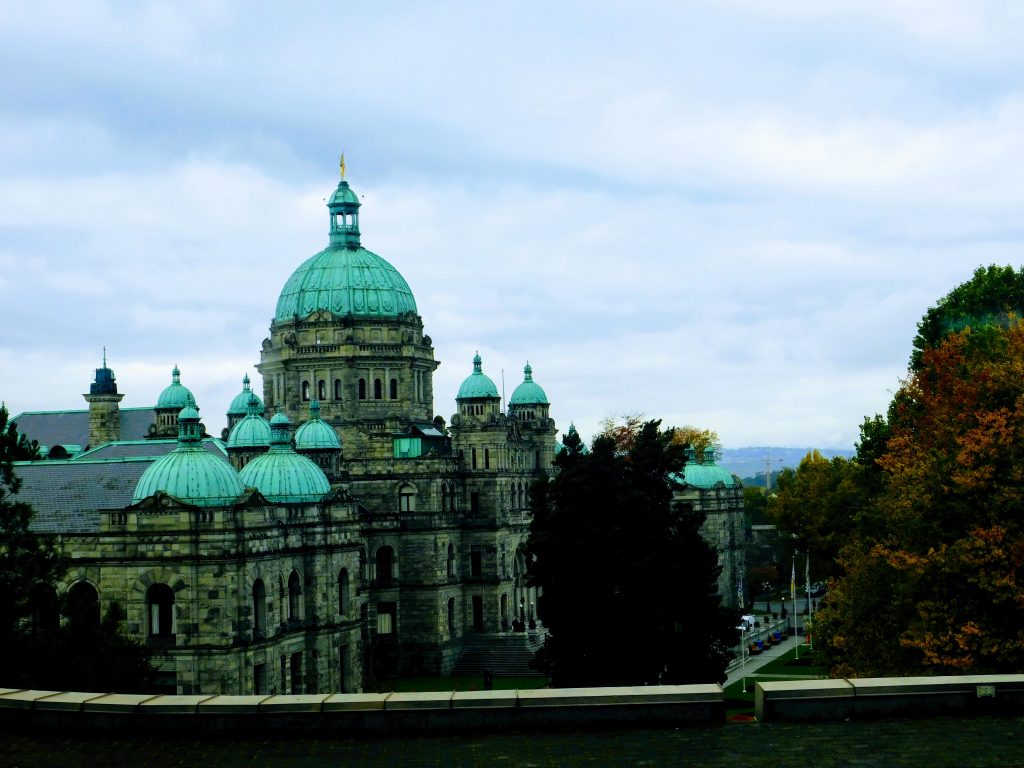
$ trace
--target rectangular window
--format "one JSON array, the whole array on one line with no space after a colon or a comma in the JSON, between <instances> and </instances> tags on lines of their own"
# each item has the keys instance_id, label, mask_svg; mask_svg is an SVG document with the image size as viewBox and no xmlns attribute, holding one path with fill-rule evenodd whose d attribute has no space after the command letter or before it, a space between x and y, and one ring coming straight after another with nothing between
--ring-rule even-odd
<instances>
[{"instance_id":1,"label":"rectangular window","mask_svg":"<svg viewBox=\"0 0 1024 768\"><path fill-rule=\"evenodd\" d=\"M471 468L475 470L477 467L477 449L472 447L471 452Z\"/></svg>"},{"instance_id":2,"label":"rectangular window","mask_svg":"<svg viewBox=\"0 0 1024 768\"><path fill-rule=\"evenodd\" d=\"M471 576L476 577L480 577L482 574L482 552L480 547L476 546L472 546L471 551Z\"/></svg>"},{"instance_id":3,"label":"rectangular window","mask_svg":"<svg viewBox=\"0 0 1024 768\"><path fill-rule=\"evenodd\" d=\"M480 509L480 503L479 492L473 491L470 495L471 508L470 512L474 514L479 513Z\"/></svg>"},{"instance_id":4,"label":"rectangular window","mask_svg":"<svg viewBox=\"0 0 1024 768\"><path fill-rule=\"evenodd\" d=\"M380 635L391 635L395 633L395 617L396 607L394 603L378 603L377 620L377 633Z\"/></svg>"},{"instance_id":5,"label":"rectangular window","mask_svg":"<svg viewBox=\"0 0 1024 768\"><path fill-rule=\"evenodd\" d=\"M284 694L288 690L287 683L288 663L287 656L282 655L280 658L280 693Z\"/></svg>"},{"instance_id":6,"label":"rectangular window","mask_svg":"<svg viewBox=\"0 0 1024 768\"><path fill-rule=\"evenodd\" d=\"M253 690L255 694L265 695L268 693L267 686L268 685L266 664L254 664L254 685Z\"/></svg>"},{"instance_id":7,"label":"rectangular window","mask_svg":"<svg viewBox=\"0 0 1024 768\"><path fill-rule=\"evenodd\" d=\"M484 469L490 469L490 452L488 448L484 448Z\"/></svg>"},{"instance_id":8,"label":"rectangular window","mask_svg":"<svg viewBox=\"0 0 1024 768\"><path fill-rule=\"evenodd\" d=\"M302 685L302 652L292 653L290 658L291 674L291 694L299 694L303 692Z\"/></svg>"}]
</instances>

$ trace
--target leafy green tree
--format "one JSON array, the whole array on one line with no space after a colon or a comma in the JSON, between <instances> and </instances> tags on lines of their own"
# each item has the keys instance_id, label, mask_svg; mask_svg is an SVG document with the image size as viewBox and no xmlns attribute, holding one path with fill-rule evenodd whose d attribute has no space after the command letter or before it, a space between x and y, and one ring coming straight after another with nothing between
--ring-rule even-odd
<instances>
[{"instance_id":1,"label":"leafy green tree","mask_svg":"<svg viewBox=\"0 0 1024 768\"><path fill-rule=\"evenodd\" d=\"M918 325L918 332L914 340L910 366L912 371L920 370L924 350L938 346L949 333L980 325L1007 324L1012 317L1024 315L1024 266L1016 271L1010 266L991 265L977 268L971 280L956 287L933 307L929 308Z\"/></svg>"},{"instance_id":2,"label":"leafy green tree","mask_svg":"<svg viewBox=\"0 0 1024 768\"><path fill-rule=\"evenodd\" d=\"M6 406L0 405L0 671L9 666L16 666L18 661L11 653L13 641L23 632L23 625L32 617L34 592L40 584L51 584L63 569L63 562L51 538L38 535L31 530L29 524L33 511L30 505L16 499L21 484L12 466L15 461L31 459L38 457L38 446L19 434L15 424L10 422Z\"/></svg>"},{"instance_id":3,"label":"leafy green tree","mask_svg":"<svg viewBox=\"0 0 1024 768\"><path fill-rule=\"evenodd\" d=\"M533 492L534 515L527 545L530 583L541 588L537 611L550 633L537 661L556 686L623 685L722 681L735 639L736 613L723 607L717 591L718 555L699 534L704 517L688 506L673 504L673 475L683 471L685 448L674 441L674 430L661 431L659 420L641 424L626 452L610 436L598 436L587 453L579 436L573 432L563 439L564 449L556 458L556 476L535 485Z\"/></svg>"},{"instance_id":4,"label":"leafy green tree","mask_svg":"<svg viewBox=\"0 0 1024 768\"><path fill-rule=\"evenodd\" d=\"M857 523L866 498L862 480L863 471L857 462L840 457L826 459L816 450L812 450L802 459L796 470L788 468L779 473L776 492L768 499L767 515L779 528L785 540L791 541L798 550L810 552L815 577L821 579L833 577L840 573L837 561L840 550L848 541Z\"/></svg>"}]
</instances>

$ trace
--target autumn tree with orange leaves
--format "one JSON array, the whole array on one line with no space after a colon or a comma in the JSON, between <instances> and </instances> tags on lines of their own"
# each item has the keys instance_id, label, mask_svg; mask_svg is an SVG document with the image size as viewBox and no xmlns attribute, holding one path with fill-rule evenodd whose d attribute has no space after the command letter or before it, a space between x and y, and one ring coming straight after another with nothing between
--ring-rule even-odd
<instances>
[{"instance_id":1,"label":"autumn tree with orange leaves","mask_svg":"<svg viewBox=\"0 0 1024 768\"><path fill-rule=\"evenodd\" d=\"M881 470L880 490L866 506L839 560L845 575L836 581L818 618L816 645L825 664L837 676L894 675L932 671L937 674L1020 672L1024 667L1024 332L1024 324L1012 316L999 322L948 334L938 346L924 348L915 371L898 392L889 413L887 442L875 461Z\"/></svg>"}]
</instances>

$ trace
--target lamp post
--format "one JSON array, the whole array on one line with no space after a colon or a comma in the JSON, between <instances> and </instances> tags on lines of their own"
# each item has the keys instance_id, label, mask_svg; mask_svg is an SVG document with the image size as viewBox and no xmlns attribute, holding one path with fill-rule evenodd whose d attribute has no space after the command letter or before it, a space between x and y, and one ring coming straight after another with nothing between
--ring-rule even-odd
<instances>
[{"instance_id":1,"label":"lamp post","mask_svg":"<svg viewBox=\"0 0 1024 768\"><path fill-rule=\"evenodd\" d=\"M742 688L743 693L746 694L747 692L745 672L745 668L747 649L747 644L745 639L746 629L745 623L739 627L741 640L741 666Z\"/></svg>"}]
</instances>

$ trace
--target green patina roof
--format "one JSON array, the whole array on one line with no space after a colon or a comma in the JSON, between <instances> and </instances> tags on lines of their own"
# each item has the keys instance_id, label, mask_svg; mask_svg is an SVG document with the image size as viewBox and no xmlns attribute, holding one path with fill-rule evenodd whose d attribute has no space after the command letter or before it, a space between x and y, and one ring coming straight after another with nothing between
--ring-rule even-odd
<instances>
[{"instance_id":1,"label":"green patina roof","mask_svg":"<svg viewBox=\"0 0 1024 768\"><path fill-rule=\"evenodd\" d=\"M524 368L524 381L518 385L513 392L509 401L509 405L535 405L539 404L548 405L549 403L546 394L542 388L532 380L532 366L527 362Z\"/></svg>"},{"instance_id":2,"label":"green patina roof","mask_svg":"<svg viewBox=\"0 0 1024 768\"><path fill-rule=\"evenodd\" d=\"M249 402L250 396L254 394L251 388L251 383L248 374L245 374L243 378L243 390L233 398L227 412L229 416L232 415L244 415L248 413ZM261 412L264 406L262 401L257 397L258 404Z\"/></svg>"},{"instance_id":3,"label":"green patina roof","mask_svg":"<svg viewBox=\"0 0 1024 768\"><path fill-rule=\"evenodd\" d=\"M284 413L278 413L271 420L272 433L270 450L249 462L240 473L240 480L245 486L255 488L270 501L280 503L308 503L320 501L330 490L330 484L322 470L308 458L295 452L290 443L290 424Z\"/></svg>"},{"instance_id":4,"label":"green patina roof","mask_svg":"<svg viewBox=\"0 0 1024 768\"><path fill-rule=\"evenodd\" d=\"M227 444L229 448L242 448L269 447L271 440L271 426L260 414L263 409L262 402L250 391L247 409L247 415L234 426L229 434Z\"/></svg>"},{"instance_id":5,"label":"green patina roof","mask_svg":"<svg viewBox=\"0 0 1024 768\"><path fill-rule=\"evenodd\" d=\"M682 477L676 476L677 480L695 488L710 489L721 483L726 487L733 487L738 484L730 472L725 468L715 463L715 452L713 448L706 449L703 462L697 463L696 452L691 448L686 451L687 460Z\"/></svg>"},{"instance_id":6,"label":"green patina roof","mask_svg":"<svg viewBox=\"0 0 1024 768\"><path fill-rule=\"evenodd\" d=\"M395 317L408 312L417 312L414 296L402 275L383 258L361 247L358 220L359 199L343 178L328 203L330 214L330 245L299 266L287 281L279 296L274 320L288 320L295 316L305 317L315 311L327 310L337 315L349 314L367 316Z\"/></svg>"},{"instance_id":7,"label":"green patina roof","mask_svg":"<svg viewBox=\"0 0 1024 768\"><path fill-rule=\"evenodd\" d=\"M318 400L313 400L310 405L310 419L298 427L295 434L295 446L297 451L308 450L327 450L332 449L336 450L341 448L340 440L334 429L320 418L320 406Z\"/></svg>"},{"instance_id":8,"label":"green patina roof","mask_svg":"<svg viewBox=\"0 0 1024 768\"><path fill-rule=\"evenodd\" d=\"M190 401L195 402L192 398L192 393L180 383L180 371L176 365L172 371L172 383L160 393L155 409L172 409L179 410L189 405Z\"/></svg>"},{"instance_id":9,"label":"green patina roof","mask_svg":"<svg viewBox=\"0 0 1024 768\"><path fill-rule=\"evenodd\" d=\"M478 353L473 358L474 368L472 374L465 379L459 389L456 400L480 398L499 398L497 387L494 382L482 372L482 360Z\"/></svg>"},{"instance_id":10,"label":"green patina roof","mask_svg":"<svg viewBox=\"0 0 1024 768\"><path fill-rule=\"evenodd\" d=\"M184 501L201 506L219 506L233 503L244 491L244 487L235 470L225 461L203 448L200 433L198 410L190 405L181 410L178 417L179 427L178 445L175 450L157 459L143 474L136 485L132 501L136 503L161 491Z\"/></svg>"}]
</instances>

